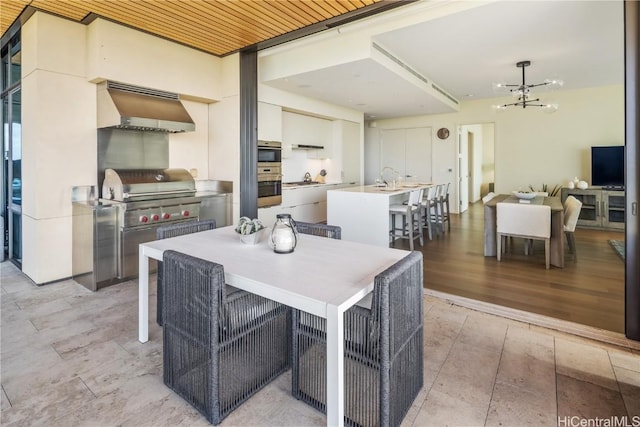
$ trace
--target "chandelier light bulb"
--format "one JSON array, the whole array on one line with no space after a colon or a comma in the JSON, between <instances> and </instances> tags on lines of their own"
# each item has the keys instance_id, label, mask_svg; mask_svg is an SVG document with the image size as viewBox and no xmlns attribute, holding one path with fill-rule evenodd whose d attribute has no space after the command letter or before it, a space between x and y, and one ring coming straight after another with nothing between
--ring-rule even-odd
<instances>
[{"instance_id":1,"label":"chandelier light bulb","mask_svg":"<svg viewBox=\"0 0 640 427\"><path fill-rule=\"evenodd\" d=\"M493 82L492 85L494 93L499 94L504 94L509 92L509 88L507 87L507 83L503 81L499 81L501 82Z\"/></svg>"},{"instance_id":2,"label":"chandelier light bulb","mask_svg":"<svg viewBox=\"0 0 640 427\"><path fill-rule=\"evenodd\" d=\"M544 113L551 114L555 113L559 108L559 105L556 103L547 103L542 106L542 110Z\"/></svg>"},{"instance_id":3,"label":"chandelier light bulb","mask_svg":"<svg viewBox=\"0 0 640 427\"><path fill-rule=\"evenodd\" d=\"M557 78L554 78L550 79L545 79L544 83L545 83L550 90L553 90L562 88L564 84L564 80Z\"/></svg>"}]
</instances>

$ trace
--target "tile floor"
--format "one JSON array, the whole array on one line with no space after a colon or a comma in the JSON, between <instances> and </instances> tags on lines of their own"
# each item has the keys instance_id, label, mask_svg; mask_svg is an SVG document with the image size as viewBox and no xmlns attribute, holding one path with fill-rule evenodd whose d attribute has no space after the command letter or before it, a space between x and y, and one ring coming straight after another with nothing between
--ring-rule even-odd
<instances>
[{"instance_id":1,"label":"tile floor","mask_svg":"<svg viewBox=\"0 0 640 427\"><path fill-rule=\"evenodd\" d=\"M163 385L161 369L161 329L154 324L150 329L150 342L141 345L137 340L137 286L135 282L122 283L93 293L71 280L36 287L9 262L0 263L1 337L1 426L190 426L209 425L202 416ZM404 426L524 426L576 426L588 422L614 422L640 425L640 353L635 349L614 346L468 309L425 295L425 370L424 387L404 420ZM222 426L323 426L325 416L290 396L290 376L287 372L268 386L224 420Z\"/></svg>"}]
</instances>

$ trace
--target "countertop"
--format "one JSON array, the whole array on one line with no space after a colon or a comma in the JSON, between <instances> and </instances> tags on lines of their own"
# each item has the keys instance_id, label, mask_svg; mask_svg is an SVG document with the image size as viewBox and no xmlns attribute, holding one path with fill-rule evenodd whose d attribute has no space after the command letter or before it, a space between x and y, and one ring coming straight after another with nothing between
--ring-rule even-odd
<instances>
[{"instance_id":1,"label":"countertop","mask_svg":"<svg viewBox=\"0 0 640 427\"><path fill-rule=\"evenodd\" d=\"M416 183L412 184L405 184L394 188L390 187L384 187L373 185L360 185L336 189L330 191L347 192L357 193L378 194L387 196L391 196L406 193L419 188L427 188L432 186L435 184L427 183Z\"/></svg>"},{"instance_id":2,"label":"countertop","mask_svg":"<svg viewBox=\"0 0 640 427\"><path fill-rule=\"evenodd\" d=\"M340 185L355 185L355 183L350 183L335 182L331 183L320 183L304 184L288 183L284 183L282 184L282 188L283 190L292 189L307 188L314 187L324 187Z\"/></svg>"}]
</instances>

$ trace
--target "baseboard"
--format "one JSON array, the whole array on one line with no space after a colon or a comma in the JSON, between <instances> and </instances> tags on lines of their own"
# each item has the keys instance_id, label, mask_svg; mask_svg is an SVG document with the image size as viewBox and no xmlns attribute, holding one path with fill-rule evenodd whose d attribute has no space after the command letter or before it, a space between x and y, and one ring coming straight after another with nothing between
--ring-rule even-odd
<instances>
[{"instance_id":1,"label":"baseboard","mask_svg":"<svg viewBox=\"0 0 640 427\"><path fill-rule=\"evenodd\" d=\"M640 351L640 342L626 338L623 334L554 318L485 302L428 289L424 289L424 294L447 302L451 304L489 314L495 315L541 327L558 331L626 348Z\"/></svg>"}]
</instances>

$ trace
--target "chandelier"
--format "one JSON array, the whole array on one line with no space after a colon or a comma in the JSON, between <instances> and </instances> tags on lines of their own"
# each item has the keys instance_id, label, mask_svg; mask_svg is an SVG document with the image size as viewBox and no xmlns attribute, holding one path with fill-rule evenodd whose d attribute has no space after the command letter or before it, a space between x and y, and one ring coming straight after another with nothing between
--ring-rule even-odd
<instances>
[{"instance_id":1,"label":"chandelier","mask_svg":"<svg viewBox=\"0 0 640 427\"><path fill-rule=\"evenodd\" d=\"M520 107L524 108L531 107L541 107L544 112L552 113L558 110L559 106L557 103L544 103L532 93L532 88L538 87L548 89L556 89L562 87L564 81L557 79L545 79L542 83L532 84L527 84L525 78L525 68L531 65L531 60L517 62L516 66L522 69L522 84L493 83L494 91L501 93L509 92L515 97L516 101L512 103L501 104L493 106L494 110L499 112L504 111L509 107Z\"/></svg>"}]
</instances>

